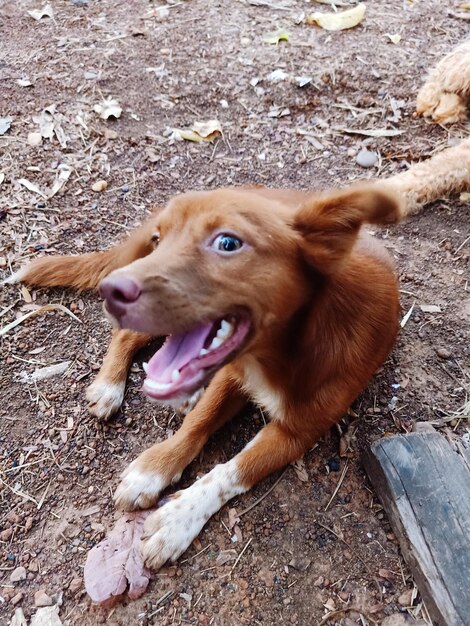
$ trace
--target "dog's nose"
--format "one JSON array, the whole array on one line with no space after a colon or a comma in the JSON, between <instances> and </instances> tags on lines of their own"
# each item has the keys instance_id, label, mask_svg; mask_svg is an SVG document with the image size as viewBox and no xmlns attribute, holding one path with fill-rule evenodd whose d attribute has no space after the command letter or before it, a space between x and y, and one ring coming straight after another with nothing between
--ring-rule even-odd
<instances>
[{"instance_id":1,"label":"dog's nose","mask_svg":"<svg viewBox=\"0 0 470 626\"><path fill-rule=\"evenodd\" d=\"M99 293L106 302L106 306L108 310L114 317L119 318L123 315L128 305L137 301L142 291L142 289L138 282L130 278L117 276L113 277L109 276L102 280L99 286Z\"/></svg>"}]
</instances>

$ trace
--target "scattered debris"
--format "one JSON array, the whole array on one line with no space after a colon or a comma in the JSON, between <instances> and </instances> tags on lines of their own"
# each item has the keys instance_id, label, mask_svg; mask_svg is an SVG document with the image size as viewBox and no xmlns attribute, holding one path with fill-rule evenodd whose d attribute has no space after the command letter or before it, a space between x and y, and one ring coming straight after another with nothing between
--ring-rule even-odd
<instances>
[{"instance_id":1,"label":"scattered debris","mask_svg":"<svg viewBox=\"0 0 470 626\"><path fill-rule=\"evenodd\" d=\"M404 328L407 323L409 320L412 314L414 309L415 304L414 302L408 311L403 317L400 323L401 328Z\"/></svg>"},{"instance_id":2,"label":"scattered debris","mask_svg":"<svg viewBox=\"0 0 470 626\"><path fill-rule=\"evenodd\" d=\"M402 38L401 35L397 34L395 34L385 33L386 37L388 37L391 42L392 43L396 45L400 42Z\"/></svg>"},{"instance_id":3,"label":"scattered debris","mask_svg":"<svg viewBox=\"0 0 470 626\"><path fill-rule=\"evenodd\" d=\"M44 367L37 369L32 373L21 372L20 379L22 383L30 384L34 384L40 381L49 379L55 376L59 376L65 373L71 365L71 361L67 361L55 364Z\"/></svg>"},{"instance_id":4,"label":"scattered debris","mask_svg":"<svg viewBox=\"0 0 470 626\"><path fill-rule=\"evenodd\" d=\"M213 119L203 122L195 122L190 129L183 129L173 128L171 134L170 138L177 140L185 140L195 142L208 141L212 141L218 136L222 135L222 128L220 123L217 119Z\"/></svg>"},{"instance_id":5,"label":"scattered debris","mask_svg":"<svg viewBox=\"0 0 470 626\"><path fill-rule=\"evenodd\" d=\"M99 114L101 118L106 120L110 118L119 118L122 113L122 109L119 104L117 100L111 97L109 97L94 106L94 111Z\"/></svg>"},{"instance_id":6,"label":"scattered debris","mask_svg":"<svg viewBox=\"0 0 470 626\"><path fill-rule=\"evenodd\" d=\"M10 115L6 117L0 118L0 136L3 135L10 129L13 119Z\"/></svg>"},{"instance_id":7,"label":"scattered debris","mask_svg":"<svg viewBox=\"0 0 470 626\"><path fill-rule=\"evenodd\" d=\"M26 11L32 18L38 21L45 17L53 18L54 14L53 10L50 4L46 4L40 9L35 9Z\"/></svg>"},{"instance_id":8,"label":"scattered debris","mask_svg":"<svg viewBox=\"0 0 470 626\"><path fill-rule=\"evenodd\" d=\"M441 313L442 311L439 305L428 305L424 304L419 306L422 312L427 313Z\"/></svg>"},{"instance_id":9,"label":"scattered debris","mask_svg":"<svg viewBox=\"0 0 470 626\"><path fill-rule=\"evenodd\" d=\"M273 45L277 45L281 41L289 41L289 33L284 30L281 28L276 31L269 33L263 37L263 42Z\"/></svg>"},{"instance_id":10,"label":"scattered debris","mask_svg":"<svg viewBox=\"0 0 470 626\"><path fill-rule=\"evenodd\" d=\"M107 181L105 180L99 180L95 182L94 182L91 187L92 191L97 192L101 192L107 189L108 185Z\"/></svg>"},{"instance_id":11,"label":"scattered debris","mask_svg":"<svg viewBox=\"0 0 470 626\"><path fill-rule=\"evenodd\" d=\"M35 194L40 195L42 198L47 199L47 194L42 191L35 183L33 183L27 179L23 178L22 179L18 179L16 182Z\"/></svg>"},{"instance_id":12,"label":"scattered debris","mask_svg":"<svg viewBox=\"0 0 470 626\"><path fill-rule=\"evenodd\" d=\"M49 311L58 310L63 312L70 316L80 323L82 321L68 309L64 305L58 304L49 304L39 307L39 308L29 312L22 316L16 319L12 322L0 329L0 337L5 335L11 330L17 326L23 323L24 321L32 316L45 312Z\"/></svg>"},{"instance_id":13,"label":"scattered debris","mask_svg":"<svg viewBox=\"0 0 470 626\"><path fill-rule=\"evenodd\" d=\"M354 134L377 138L382 137L394 137L402 134L404 131L396 129L358 129L350 128L341 127L333 129L342 133L355 135Z\"/></svg>"},{"instance_id":14,"label":"scattered debris","mask_svg":"<svg viewBox=\"0 0 470 626\"><path fill-rule=\"evenodd\" d=\"M315 24L328 31L335 31L349 29L358 25L363 19L366 11L366 7L365 3L361 2L352 8L341 12L325 13L316 12L307 16L306 20L308 24Z\"/></svg>"}]
</instances>

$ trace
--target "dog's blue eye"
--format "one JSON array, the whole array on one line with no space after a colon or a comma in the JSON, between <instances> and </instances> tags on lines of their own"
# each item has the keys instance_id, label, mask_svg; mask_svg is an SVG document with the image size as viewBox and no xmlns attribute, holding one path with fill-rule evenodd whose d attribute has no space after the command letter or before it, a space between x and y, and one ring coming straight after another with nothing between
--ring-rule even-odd
<instances>
[{"instance_id":1,"label":"dog's blue eye","mask_svg":"<svg viewBox=\"0 0 470 626\"><path fill-rule=\"evenodd\" d=\"M235 252L242 247L243 243L240 239L233 235L227 234L221 234L216 237L212 245L213 248L220 251L228 253Z\"/></svg>"}]
</instances>

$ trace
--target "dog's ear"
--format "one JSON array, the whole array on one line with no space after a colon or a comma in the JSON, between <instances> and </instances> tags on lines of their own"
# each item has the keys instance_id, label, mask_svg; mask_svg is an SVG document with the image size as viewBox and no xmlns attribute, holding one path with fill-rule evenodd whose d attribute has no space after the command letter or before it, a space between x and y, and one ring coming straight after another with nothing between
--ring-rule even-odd
<instances>
[{"instance_id":1,"label":"dog's ear","mask_svg":"<svg viewBox=\"0 0 470 626\"><path fill-rule=\"evenodd\" d=\"M307 262L323 273L330 274L338 270L351 251L363 223L385 224L398 222L401 214L401 201L396 194L377 185L355 187L314 197L303 204L297 211L294 218L294 227L302 236L302 251Z\"/></svg>"}]
</instances>

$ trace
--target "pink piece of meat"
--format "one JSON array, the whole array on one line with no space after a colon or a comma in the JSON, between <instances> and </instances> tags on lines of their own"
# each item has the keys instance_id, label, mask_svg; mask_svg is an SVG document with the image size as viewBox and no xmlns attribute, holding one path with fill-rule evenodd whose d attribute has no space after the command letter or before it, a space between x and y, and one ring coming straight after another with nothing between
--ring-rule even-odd
<instances>
[{"instance_id":1,"label":"pink piece of meat","mask_svg":"<svg viewBox=\"0 0 470 626\"><path fill-rule=\"evenodd\" d=\"M105 539L91 549L86 560L84 571L84 579L86 591L94 602L105 603L124 594L128 588L128 598L137 599L146 591L151 575L150 571L145 567L141 554L140 543L145 519L153 511L147 510L127 513L119 518L114 527L108 534Z\"/></svg>"}]
</instances>

